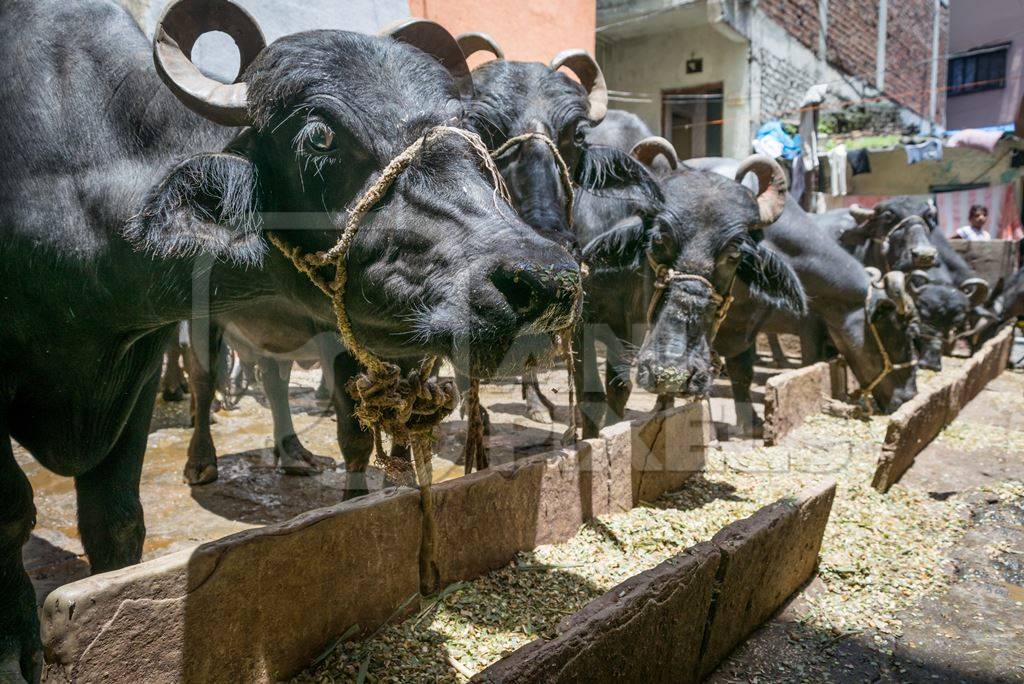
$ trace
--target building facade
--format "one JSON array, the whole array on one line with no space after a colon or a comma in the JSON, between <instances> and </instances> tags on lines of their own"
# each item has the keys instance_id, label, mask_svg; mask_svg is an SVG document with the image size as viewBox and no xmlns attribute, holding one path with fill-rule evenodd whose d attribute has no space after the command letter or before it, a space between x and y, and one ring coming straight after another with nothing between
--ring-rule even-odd
<instances>
[{"instance_id":1,"label":"building facade","mask_svg":"<svg viewBox=\"0 0 1024 684\"><path fill-rule=\"evenodd\" d=\"M288 34L311 29L340 29L368 33L374 33L402 19L421 17L439 22L454 34L469 31L482 31L492 36L502 47L509 59L549 62L558 52L568 48L583 48L593 53L596 15L595 0L500 0L492 3L475 0L274 0L233 0L244 7L256 18L269 41ZM237 51L227 36L211 34L200 38L193 55L198 66L212 76L229 81L237 75L238 62ZM120 0L150 36L169 0ZM483 56L472 59L474 65Z\"/></svg>"},{"instance_id":2,"label":"building facade","mask_svg":"<svg viewBox=\"0 0 1024 684\"><path fill-rule=\"evenodd\" d=\"M983 11L975 0L952 0L947 89L947 126L951 129L976 128L1012 124L1015 120L1024 90L1021 77L1024 70L1024 36L1020 33L1024 22L1024 5L1017 0L984 0Z\"/></svg>"},{"instance_id":3,"label":"building facade","mask_svg":"<svg viewBox=\"0 0 1024 684\"><path fill-rule=\"evenodd\" d=\"M862 127L895 130L912 126L929 133L945 125L945 56L948 40L949 11L946 0L598 0L597 53L617 106L637 113L656 131L673 141L682 156L723 155L738 157L749 154L753 134L766 120L796 120L803 95L812 84L830 84L823 111L840 116L854 112Z\"/></svg>"}]
</instances>

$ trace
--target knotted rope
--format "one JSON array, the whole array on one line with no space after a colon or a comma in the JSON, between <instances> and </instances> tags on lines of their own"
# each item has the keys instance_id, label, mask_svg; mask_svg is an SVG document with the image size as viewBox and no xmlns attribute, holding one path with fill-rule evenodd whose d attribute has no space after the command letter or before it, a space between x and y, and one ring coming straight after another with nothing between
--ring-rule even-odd
<instances>
[{"instance_id":1,"label":"knotted rope","mask_svg":"<svg viewBox=\"0 0 1024 684\"><path fill-rule=\"evenodd\" d=\"M498 169L480 138L467 130L441 124L429 130L388 163L376 181L360 196L351 209L343 232L337 243L327 251L305 253L297 246L288 245L275 231L268 232L270 241L331 300L343 344L366 370L347 381L346 390L355 401L354 415L363 427L373 432L378 458L385 461L380 431L390 434L394 443L411 447L421 495L421 507L424 514L421 548L421 588L430 594L436 587L438 576L433 557L436 534L431 487L433 428L452 412L457 402L458 394L453 382L433 380L432 374L438 361L433 355L424 358L419 367L404 374L398 365L379 358L356 340L344 303L347 275L346 259L364 216L380 201L397 179L429 145L445 137L456 136L466 141L489 175L496 192L506 203L510 203L510 196ZM334 266L334 280L329 280L319 272L325 266Z\"/></svg>"},{"instance_id":2,"label":"knotted rope","mask_svg":"<svg viewBox=\"0 0 1024 684\"><path fill-rule=\"evenodd\" d=\"M648 262L655 274L654 292L647 310L647 321L649 328L653 323L655 314L659 303L665 292L672 282L687 281L693 281L704 285L708 292L709 299L715 304L716 308L714 321L707 337L709 344L713 342L722 323L726 318L734 300L732 292L736 277L735 272L730 280L726 295L721 295L711 281L704 277L696 274L688 274L677 271L666 265L658 263L648 251L647 253Z\"/></svg>"},{"instance_id":3,"label":"knotted rope","mask_svg":"<svg viewBox=\"0 0 1024 684\"><path fill-rule=\"evenodd\" d=\"M493 159L497 159L514 147L530 140L537 140L544 144L551 152L558 170L565 195L565 208L568 225L571 229L573 222L574 194L572 178L567 165L560 153L556 144L548 135L540 132L528 132L508 139L507 141L490 153Z\"/></svg>"},{"instance_id":4,"label":"knotted rope","mask_svg":"<svg viewBox=\"0 0 1024 684\"><path fill-rule=\"evenodd\" d=\"M914 367L918 364L918 360L914 358L907 362L893 364L879 333L871 317L870 305L874 284L869 282L865 303L865 320L874 340L883 361L883 368L873 380L854 391L851 398L859 404L862 400L870 414L871 409L869 403L865 400L882 381L891 373L900 370Z\"/></svg>"},{"instance_id":5,"label":"knotted rope","mask_svg":"<svg viewBox=\"0 0 1024 684\"><path fill-rule=\"evenodd\" d=\"M464 460L464 471L467 475L475 468L479 470L488 467L488 460L484 437L484 427L479 399L479 380L472 377L470 388L466 395L467 439L463 452ZM491 158L496 160L514 148L531 140L537 140L546 146L551 153L565 194L565 208L567 223L571 229L573 222L574 194L573 182L570 171L555 142L546 134L534 131L511 137L490 153ZM570 414L569 426L562 442L575 442L577 434L575 381L574 377L575 361L572 348L572 339L573 331L571 327L557 336L559 349L567 364L569 393L568 394ZM586 276L586 265L581 263L581 272Z\"/></svg>"}]
</instances>

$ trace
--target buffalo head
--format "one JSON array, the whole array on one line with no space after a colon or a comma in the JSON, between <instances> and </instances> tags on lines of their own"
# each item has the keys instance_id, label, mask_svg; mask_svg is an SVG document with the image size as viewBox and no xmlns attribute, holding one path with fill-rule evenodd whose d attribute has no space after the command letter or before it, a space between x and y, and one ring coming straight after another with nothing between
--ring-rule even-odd
<instances>
[{"instance_id":1,"label":"buffalo head","mask_svg":"<svg viewBox=\"0 0 1024 684\"><path fill-rule=\"evenodd\" d=\"M525 221L543 235L578 253L578 239L572 228L568 185L590 190L650 183L640 164L623 152L609 147L591 146L587 140L587 131L601 122L607 110L608 92L601 69L591 56L582 50L567 50L554 57L549 64L504 60L502 50L483 34L465 34L459 39L467 55L483 50L493 54L498 58L481 64L473 72L475 95L468 107L470 124L492 150L500 151L496 160L508 185L514 206Z\"/></svg>"},{"instance_id":2,"label":"buffalo head","mask_svg":"<svg viewBox=\"0 0 1024 684\"><path fill-rule=\"evenodd\" d=\"M870 247L872 242L879 255L877 260L867 259L868 264L887 271L898 270L909 274L912 270L930 268L936 264L939 253L930 240L931 225L918 212L918 201L913 198L898 197L878 203L872 211L856 207L850 208L850 214L856 220L857 226L844 232L840 239L843 245L849 247L864 245Z\"/></svg>"},{"instance_id":3,"label":"buffalo head","mask_svg":"<svg viewBox=\"0 0 1024 684\"><path fill-rule=\"evenodd\" d=\"M265 47L257 25L244 11L227 1L179 0L166 11L156 31L154 54L160 77L184 105L219 125L241 127L228 147L178 161L149 195L125 234L138 246L162 257L205 255L243 267L264 269L266 293L285 291L302 300L312 315L330 324L335 319L327 298L277 250L268 247L267 231L306 254L327 250L337 243L352 206L389 163L438 126L460 128L473 84L456 40L435 23L411 21L382 37L339 31L313 31L287 36ZM358 341L379 356L398 360L445 354L485 375L497 367L520 332L547 332L565 327L574 319L579 297L579 271L569 254L525 225L503 199L481 156L487 153L470 132L432 137L363 219L346 256L348 283L344 304ZM220 84L203 76L188 57L197 37L211 29L228 32L239 46L243 64L236 84ZM324 278L331 279L334 266L325 266Z\"/></svg>"},{"instance_id":4,"label":"buffalo head","mask_svg":"<svg viewBox=\"0 0 1024 684\"><path fill-rule=\"evenodd\" d=\"M878 269L870 267L865 270L868 277L862 350L840 350L845 353L862 354L871 362L873 377L859 378L862 386L866 383L874 384L873 397L883 412L890 413L916 395L916 341L919 335L920 317L905 274L896 270L883 274ZM892 369L886 370L883 363L887 357Z\"/></svg>"},{"instance_id":5,"label":"buffalo head","mask_svg":"<svg viewBox=\"0 0 1024 684\"><path fill-rule=\"evenodd\" d=\"M927 272L915 269L909 276L907 286L914 300L919 316L918 336L916 341L919 358L919 367L936 371L941 370L943 350L950 344L952 334L966 325L970 302L968 297L960 290L948 283L936 280Z\"/></svg>"},{"instance_id":6,"label":"buffalo head","mask_svg":"<svg viewBox=\"0 0 1024 684\"><path fill-rule=\"evenodd\" d=\"M667 157L669 170L655 173L664 198L654 210L642 214L591 241L584 250L586 262L631 269L635 274L631 295L644 312L646 336L637 355L637 381L647 390L661 394L702 395L708 393L716 371L711 342L738 280L753 296L801 314L806 307L803 289L794 272L779 256L759 243L765 229L781 215L788 190L783 170L774 161L757 154L740 163L735 177L741 179L751 172L759 179L759 191L753 192L736 180L710 172L677 165L670 143L648 139L638 143L634 153L648 164L661 155Z\"/></svg>"}]
</instances>

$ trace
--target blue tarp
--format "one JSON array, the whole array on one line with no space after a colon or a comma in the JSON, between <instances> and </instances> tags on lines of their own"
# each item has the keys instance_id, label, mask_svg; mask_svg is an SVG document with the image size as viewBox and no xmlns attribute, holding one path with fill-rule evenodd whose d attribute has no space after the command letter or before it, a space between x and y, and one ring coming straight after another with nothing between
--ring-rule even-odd
<instances>
[{"instance_id":1,"label":"blue tarp","mask_svg":"<svg viewBox=\"0 0 1024 684\"><path fill-rule=\"evenodd\" d=\"M754 139L771 138L779 142L782 146L782 156L786 159L793 159L800 153L800 138L799 134L791 136L785 132L780 121L776 120L765 123L759 128Z\"/></svg>"}]
</instances>

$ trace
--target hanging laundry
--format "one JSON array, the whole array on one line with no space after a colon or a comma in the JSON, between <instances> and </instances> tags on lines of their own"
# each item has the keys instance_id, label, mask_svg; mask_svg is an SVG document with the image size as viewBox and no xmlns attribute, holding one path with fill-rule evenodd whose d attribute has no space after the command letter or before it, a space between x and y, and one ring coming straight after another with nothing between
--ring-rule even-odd
<instances>
[{"instance_id":1,"label":"hanging laundry","mask_svg":"<svg viewBox=\"0 0 1024 684\"><path fill-rule=\"evenodd\" d=\"M857 175L865 173L871 173L871 168L867 149L857 149L848 152L848 159L853 175Z\"/></svg>"},{"instance_id":2,"label":"hanging laundry","mask_svg":"<svg viewBox=\"0 0 1024 684\"><path fill-rule=\"evenodd\" d=\"M975 149L986 152L992 153L998 143L1006 134L1002 131L970 129L965 129L955 132L946 143L947 147L965 147Z\"/></svg>"},{"instance_id":3,"label":"hanging laundry","mask_svg":"<svg viewBox=\"0 0 1024 684\"><path fill-rule=\"evenodd\" d=\"M808 172L816 170L819 166L817 132L816 128L817 122L817 108L824 100L828 88L827 84L818 84L808 89L801 103L801 116L799 126L799 134L804 170Z\"/></svg>"},{"instance_id":4,"label":"hanging laundry","mask_svg":"<svg viewBox=\"0 0 1024 684\"><path fill-rule=\"evenodd\" d=\"M769 137L755 139L753 146L755 153L761 154L773 159L776 159L783 156L783 145L776 139Z\"/></svg>"},{"instance_id":5,"label":"hanging laundry","mask_svg":"<svg viewBox=\"0 0 1024 684\"><path fill-rule=\"evenodd\" d=\"M805 177L802 160L802 156L798 154L797 156L793 158L791 169L790 194L799 204L802 200L805 188Z\"/></svg>"},{"instance_id":6,"label":"hanging laundry","mask_svg":"<svg viewBox=\"0 0 1024 684\"><path fill-rule=\"evenodd\" d=\"M912 165L922 161L941 161L943 157L943 148L941 142L936 139L930 139L923 143L912 145L906 145L905 149L907 156L908 164Z\"/></svg>"},{"instance_id":7,"label":"hanging laundry","mask_svg":"<svg viewBox=\"0 0 1024 684\"><path fill-rule=\"evenodd\" d=\"M759 128L755 136L755 140L770 139L776 141L780 144L782 149L781 156L786 159L793 159L800 151L799 141L784 131L781 121L775 120L766 123Z\"/></svg>"},{"instance_id":8,"label":"hanging laundry","mask_svg":"<svg viewBox=\"0 0 1024 684\"><path fill-rule=\"evenodd\" d=\"M829 165L829 171L830 193L833 197L847 194L847 151L844 144L840 144L827 153Z\"/></svg>"}]
</instances>

